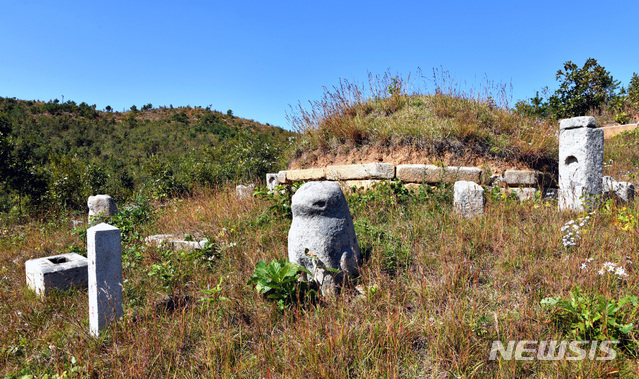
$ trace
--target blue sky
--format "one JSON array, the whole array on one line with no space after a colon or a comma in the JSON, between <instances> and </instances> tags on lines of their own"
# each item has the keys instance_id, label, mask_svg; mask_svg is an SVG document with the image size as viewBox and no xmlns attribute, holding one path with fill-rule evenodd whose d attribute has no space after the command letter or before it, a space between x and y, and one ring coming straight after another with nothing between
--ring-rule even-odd
<instances>
[{"instance_id":1,"label":"blue sky","mask_svg":"<svg viewBox=\"0 0 639 379\"><path fill-rule=\"evenodd\" d=\"M633 72L639 72L639 26L636 20L639 9L638 1L443 1L439 2L421 1L223 1L81 1L0 0L0 96L49 101L56 98L96 104L99 110L110 104L116 111L146 104L208 106L224 112L231 108L235 115L289 128L284 115L291 105L321 98L323 86L332 87L341 78L353 81L365 81L368 73L382 74L388 70L404 76L419 69L429 77L433 68L442 68L458 81L477 86L485 79L513 86L513 101L530 97L545 85L556 89L555 74L565 61L571 60L580 66L590 57L594 58L626 86Z\"/></svg>"}]
</instances>

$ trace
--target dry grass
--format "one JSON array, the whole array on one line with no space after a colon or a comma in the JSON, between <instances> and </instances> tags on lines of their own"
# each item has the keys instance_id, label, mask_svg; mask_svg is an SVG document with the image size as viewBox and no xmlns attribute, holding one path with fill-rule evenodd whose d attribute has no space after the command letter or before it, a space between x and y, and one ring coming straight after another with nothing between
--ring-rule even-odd
<instances>
[{"instance_id":1,"label":"dry grass","mask_svg":"<svg viewBox=\"0 0 639 379\"><path fill-rule=\"evenodd\" d=\"M621 352L613 361L489 361L492 341L570 339L539 302L547 296L565 296L578 285L586 294L615 300L639 292L638 226L624 231L618 217L622 207L614 205L594 212L576 247L564 247L562 225L578 216L558 212L556 202L536 201L521 203L489 195L484 216L469 221L453 214L451 189L424 187L425 193L402 199L385 187L372 192L348 196L359 243L366 256L360 277L341 294L324 297L314 304L296 305L283 311L246 284L258 261L287 257L287 234L291 221L271 215L268 202L254 199L238 201L232 188L195 190L192 196L155 205L152 221L135 226L140 237L124 245L124 317L98 338L89 337L87 292L81 289L59 292L40 300L25 287L24 262L28 259L87 248L71 227L71 219L85 216L63 216L0 226L0 376L14 377L27 374L39 377L49 374L124 378L137 377L245 377L249 378L392 377L624 377L639 376L638 352ZM328 113L303 116L320 123L306 131L301 145L326 146L343 141L425 144L462 153L468 151L531 162L557 159L555 129L543 123L533 124L503 109L503 102L459 96L457 85L448 83L432 94L418 94L392 78L370 78L379 89L393 83L395 91L373 93L372 101L347 86L338 90L338 97L325 99ZM626 134L606 142L605 161L610 163L605 172L620 180L636 178L639 163L635 148L639 134ZM143 236L162 233L206 237L217 245L211 261L192 255L144 245ZM605 261L623 266L629 276L625 279L596 273ZM628 213L639 217L639 202L628 205ZM593 259L586 271L580 267L588 258Z\"/></svg>"},{"instance_id":2,"label":"dry grass","mask_svg":"<svg viewBox=\"0 0 639 379\"><path fill-rule=\"evenodd\" d=\"M435 89L430 92L414 87L410 77L406 79L388 74L380 77L370 76L369 84L365 85L341 80L339 84L331 89L326 89L320 100L310 102L309 107L298 105L288 116L290 123L302 134L294 156L298 160L304 160L305 154L323 155L341 153L344 148L357 149L361 146L411 146L428 151L431 156L443 156L447 154L480 156L489 159L523 164L528 167L548 171L555 167L557 151L556 125L546 122L521 116L509 110L505 87L489 83L484 84L481 91L464 90L445 73L435 71L433 81Z\"/></svg>"},{"instance_id":3,"label":"dry grass","mask_svg":"<svg viewBox=\"0 0 639 379\"><path fill-rule=\"evenodd\" d=\"M87 291L73 290L38 299L25 287L24 260L64 251L79 242L66 217L49 222L35 220L24 227L7 227L0 240L0 346L0 375L22 372L38 375L75 371L78 376L123 377L517 377L589 377L637 375L637 361L621 353L615 361L552 362L544 361L488 361L492 341L558 339L565 337L550 321L548 313L538 304L543 297L565 295L578 284L588 293L614 299L637 292L637 230L622 231L612 213L596 212L578 247L564 248L560 228L571 216L556 212L556 204L540 202L520 203L489 198L485 216L468 221L453 215L449 190L442 189L423 199L404 202L383 191L364 200L353 197L349 200L360 244L368 256L357 284L364 294L352 289L310 305L278 311L275 304L257 295L246 283L258 260L286 257L289 221L270 217L267 203L257 200L237 201L232 190L215 191L202 190L191 198L175 200L158 207L153 222L139 228L142 235L158 233L185 233L208 237L219 244L219 253L210 267L181 256L134 242L125 248L125 317L97 340L88 336ZM598 264L608 260L623 265L630 276L625 280L599 276L595 270L580 270L580 264L592 256ZM176 278L168 290L157 276L147 274L159 263L176 268ZM224 300L201 292L220 283ZM389 254L406 252L399 265L389 264ZM629 210L639 215L636 202Z\"/></svg>"},{"instance_id":4,"label":"dry grass","mask_svg":"<svg viewBox=\"0 0 639 379\"><path fill-rule=\"evenodd\" d=\"M639 128L629 132L625 132L614 136L606 141L604 161L604 175L609 175L619 181L628 181L634 183L639 183L637 176L639 173L639 148L636 147L639 145Z\"/></svg>"}]
</instances>

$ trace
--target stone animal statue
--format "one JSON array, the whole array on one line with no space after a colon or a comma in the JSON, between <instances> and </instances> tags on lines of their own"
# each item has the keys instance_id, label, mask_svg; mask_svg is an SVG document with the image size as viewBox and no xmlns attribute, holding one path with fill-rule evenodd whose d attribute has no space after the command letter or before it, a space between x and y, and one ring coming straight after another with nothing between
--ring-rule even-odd
<instances>
[{"instance_id":1,"label":"stone animal statue","mask_svg":"<svg viewBox=\"0 0 639 379\"><path fill-rule=\"evenodd\" d=\"M288 250L289 260L308 269L312 273L313 279L320 284L322 293L332 292L336 286L341 286L347 277L358 273L361 257L350 212L345 198L340 187L336 182L325 181L307 183L300 187L292 198L292 208L293 218L288 237Z\"/></svg>"}]
</instances>

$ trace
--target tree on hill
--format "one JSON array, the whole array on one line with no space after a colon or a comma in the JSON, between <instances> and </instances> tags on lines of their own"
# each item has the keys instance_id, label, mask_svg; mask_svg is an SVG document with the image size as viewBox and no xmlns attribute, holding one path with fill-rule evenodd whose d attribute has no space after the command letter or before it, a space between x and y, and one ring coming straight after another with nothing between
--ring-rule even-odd
<instances>
[{"instance_id":1,"label":"tree on hill","mask_svg":"<svg viewBox=\"0 0 639 379\"><path fill-rule=\"evenodd\" d=\"M519 101L515 107L520 112L543 117L552 117L556 119L585 115L594 109L602 110L608 107L617 96L616 92L620 82L615 80L610 73L593 58L589 58L581 68L576 64L570 61L565 62L562 69L558 70L556 74L556 79L559 83L559 88L545 102L538 94L527 101Z\"/></svg>"},{"instance_id":2,"label":"tree on hill","mask_svg":"<svg viewBox=\"0 0 639 379\"><path fill-rule=\"evenodd\" d=\"M631 79L628 87L627 92L628 99L632 106L636 108L639 108L639 76L637 73L633 73L633 75Z\"/></svg>"},{"instance_id":3,"label":"tree on hill","mask_svg":"<svg viewBox=\"0 0 639 379\"><path fill-rule=\"evenodd\" d=\"M556 79L560 82L560 87L549 100L550 110L560 118L579 116L586 114L592 109L600 109L611 101L614 97L619 84L605 68L600 65L595 59L589 58L581 69L571 61L564 63L564 68L559 70L556 75Z\"/></svg>"},{"instance_id":4,"label":"tree on hill","mask_svg":"<svg viewBox=\"0 0 639 379\"><path fill-rule=\"evenodd\" d=\"M218 186L230 181L252 181L263 179L266 172L279 171L279 154L287 146L290 133L278 128L264 127L254 122L237 117L231 119L215 111L182 107L167 112L158 112L157 117L140 117L141 110L132 105L133 111L114 117L96 111L96 106L82 102L78 105L71 101L33 102L0 97L0 213L14 213L84 209L86 196L107 192L118 202L124 201L140 191L159 198L180 195L193 189L196 185ZM143 106L148 112L153 109L150 103Z\"/></svg>"},{"instance_id":5,"label":"tree on hill","mask_svg":"<svg viewBox=\"0 0 639 379\"><path fill-rule=\"evenodd\" d=\"M11 122L9 118L4 114L0 112L0 177L5 179L8 175L9 157L10 152L9 133L11 130Z\"/></svg>"}]
</instances>

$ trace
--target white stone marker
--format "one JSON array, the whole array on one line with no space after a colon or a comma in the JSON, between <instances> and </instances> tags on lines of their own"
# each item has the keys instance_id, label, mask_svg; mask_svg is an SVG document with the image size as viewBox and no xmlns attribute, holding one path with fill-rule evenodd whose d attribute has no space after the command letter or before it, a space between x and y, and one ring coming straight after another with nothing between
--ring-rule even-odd
<instances>
[{"instance_id":1,"label":"white stone marker","mask_svg":"<svg viewBox=\"0 0 639 379\"><path fill-rule=\"evenodd\" d=\"M467 218L478 216L483 214L484 198L484 189L476 183L468 181L457 181L454 185L454 204L457 214Z\"/></svg>"},{"instance_id":2,"label":"white stone marker","mask_svg":"<svg viewBox=\"0 0 639 379\"><path fill-rule=\"evenodd\" d=\"M244 200L251 199L253 195L252 196L254 189L255 191L255 186L254 184L250 184L246 186L244 185L240 185L236 186L236 197L241 200Z\"/></svg>"},{"instance_id":3,"label":"white stone marker","mask_svg":"<svg viewBox=\"0 0 639 379\"><path fill-rule=\"evenodd\" d=\"M105 223L87 229L88 267L89 317L91 334L95 336L110 323L123 315L122 300L122 273L121 250L121 238L119 229Z\"/></svg>"},{"instance_id":4,"label":"white stone marker","mask_svg":"<svg viewBox=\"0 0 639 379\"><path fill-rule=\"evenodd\" d=\"M25 262L26 278L28 287L35 291L39 296L44 296L53 289L65 290L75 286L87 288L87 267L88 263L87 258L75 253L69 253L54 256L32 259Z\"/></svg>"},{"instance_id":5,"label":"white stone marker","mask_svg":"<svg viewBox=\"0 0 639 379\"><path fill-rule=\"evenodd\" d=\"M276 186L280 184L278 178L278 174L276 173L267 173L266 176L266 181L267 187L269 190L273 190Z\"/></svg>"},{"instance_id":6,"label":"white stone marker","mask_svg":"<svg viewBox=\"0 0 639 379\"><path fill-rule=\"evenodd\" d=\"M634 195L635 189L633 184L628 182L618 182L613 178L609 176L604 176L602 179L602 188L604 200L612 198L619 202L623 204L627 203L630 201L634 200Z\"/></svg>"},{"instance_id":7,"label":"white stone marker","mask_svg":"<svg viewBox=\"0 0 639 379\"><path fill-rule=\"evenodd\" d=\"M109 216L107 217L113 216L118 212L117 207L113 199L108 195L98 195L94 196L89 196L87 203L89 210L88 220L91 222L92 217L98 215Z\"/></svg>"},{"instance_id":8,"label":"white stone marker","mask_svg":"<svg viewBox=\"0 0 639 379\"><path fill-rule=\"evenodd\" d=\"M559 152L559 210L569 210L578 212L584 210L584 202L594 195L601 194L602 186L604 134L602 129L596 128L595 118L588 116L566 119L560 121Z\"/></svg>"}]
</instances>

